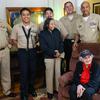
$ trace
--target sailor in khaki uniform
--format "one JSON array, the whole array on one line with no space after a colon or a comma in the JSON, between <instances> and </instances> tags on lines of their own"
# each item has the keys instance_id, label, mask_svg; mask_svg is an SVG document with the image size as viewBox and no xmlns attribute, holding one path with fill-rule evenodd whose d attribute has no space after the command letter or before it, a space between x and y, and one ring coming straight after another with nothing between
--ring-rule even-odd
<instances>
[{"instance_id":1,"label":"sailor in khaki uniform","mask_svg":"<svg viewBox=\"0 0 100 100\"><path fill-rule=\"evenodd\" d=\"M67 30L66 30L61 22L57 20L55 20L55 25L56 27L61 33L62 38L65 39L66 38L68 33ZM44 14L45 19L49 18L53 18L54 16L52 8L49 8L49 7L45 9ZM44 22L42 22L39 26L39 31L42 31L43 30Z\"/></svg>"},{"instance_id":2,"label":"sailor in khaki uniform","mask_svg":"<svg viewBox=\"0 0 100 100\"><path fill-rule=\"evenodd\" d=\"M36 40L35 42L35 36L36 38L38 28L37 25L36 25L30 21L31 14L30 10L26 8L22 8L20 12L21 17L22 21L21 23L17 24L14 26L12 31L11 38L13 42L13 44L17 46L18 48L18 54L20 67L21 73L20 88L21 94L20 92L21 100L28 100L28 96L30 93L33 97L37 96L37 95L34 88L35 70L36 66L36 53L35 44Z\"/></svg>"},{"instance_id":3,"label":"sailor in khaki uniform","mask_svg":"<svg viewBox=\"0 0 100 100\"><path fill-rule=\"evenodd\" d=\"M11 29L9 25L5 23L1 20L0 21L0 67L1 79L1 83L3 91L4 94L8 96L14 96L13 93L12 94L10 88L11 90L11 84L10 69L10 54L8 46L9 45L8 40L9 42L9 35L11 34L9 34L11 31Z\"/></svg>"},{"instance_id":4,"label":"sailor in khaki uniform","mask_svg":"<svg viewBox=\"0 0 100 100\"><path fill-rule=\"evenodd\" d=\"M89 2L85 1L81 4L81 10L83 14L83 15L79 20L78 18L77 25L77 30L80 36L81 43L82 42L90 43L94 43L98 42L99 35L100 31L100 15L94 14L90 14L90 6Z\"/></svg>"},{"instance_id":5,"label":"sailor in khaki uniform","mask_svg":"<svg viewBox=\"0 0 100 100\"><path fill-rule=\"evenodd\" d=\"M38 28L37 25L33 24L35 23L29 22L31 23L27 26L26 26L22 23L16 24L13 28L11 36L11 40L12 39L17 41L14 41L15 45L17 43L16 47L17 46L19 48L25 48L27 51L27 45L30 46L28 48L33 48L33 45L35 48L35 38L37 35ZM25 27L26 33L28 33L28 31L31 27L29 39L29 44L27 44L26 38L26 37L23 30L22 26Z\"/></svg>"},{"instance_id":6,"label":"sailor in khaki uniform","mask_svg":"<svg viewBox=\"0 0 100 100\"><path fill-rule=\"evenodd\" d=\"M68 15L63 16L60 20L61 21L65 28L68 33L67 37L64 42L65 52L65 57L67 65L67 70L69 70L69 64L72 51L72 46L75 41L76 44L77 40L75 40L75 36L77 32L76 23L77 23L77 19L80 18L80 14L79 16L78 14L74 12L74 7L72 3L72 2L69 1L64 4L64 9L67 14Z\"/></svg>"}]
</instances>

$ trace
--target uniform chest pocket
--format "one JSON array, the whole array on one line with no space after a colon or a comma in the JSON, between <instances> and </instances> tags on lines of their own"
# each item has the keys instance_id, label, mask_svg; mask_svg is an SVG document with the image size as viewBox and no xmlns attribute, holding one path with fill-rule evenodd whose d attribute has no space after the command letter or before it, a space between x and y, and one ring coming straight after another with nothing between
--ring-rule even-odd
<instances>
[{"instance_id":1,"label":"uniform chest pocket","mask_svg":"<svg viewBox=\"0 0 100 100\"><path fill-rule=\"evenodd\" d=\"M18 37L25 37L25 34L24 33L20 33L19 32Z\"/></svg>"},{"instance_id":2,"label":"uniform chest pocket","mask_svg":"<svg viewBox=\"0 0 100 100\"><path fill-rule=\"evenodd\" d=\"M34 37L38 36L36 35L38 34L34 33L31 31L30 35Z\"/></svg>"},{"instance_id":3,"label":"uniform chest pocket","mask_svg":"<svg viewBox=\"0 0 100 100\"><path fill-rule=\"evenodd\" d=\"M30 34L31 40L35 43L37 41L37 37L36 33L31 32Z\"/></svg>"},{"instance_id":4,"label":"uniform chest pocket","mask_svg":"<svg viewBox=\"0 0 100 100\"><path fill-rule=\"evenodd\" d=\"M94 22L90 22L89 24L90 28L96 28L97 27L97 23L93 21Z\"/></svg>"},{"instance_id":5,"label":"uniform chest pocket","mask_svg":"<svg viewBox=\"0 0 100 100\"><path fill-rule=\"evenodd\" d=\"M17 33L19 34L17 34L19 38L20 37L25 37L24 31L21 29L20 30L19 29ZM27 32L27 34L28 34L28 33Z\"/></svg>"}]
</instances>

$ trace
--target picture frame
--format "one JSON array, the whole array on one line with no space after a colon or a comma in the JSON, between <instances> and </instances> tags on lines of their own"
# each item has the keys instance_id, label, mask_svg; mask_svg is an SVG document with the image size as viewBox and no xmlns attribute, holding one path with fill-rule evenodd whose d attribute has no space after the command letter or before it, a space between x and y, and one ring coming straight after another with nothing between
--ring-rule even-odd
<instances>
[{"instance_id":1,"label":"picture frame","mask_svg":"<svg viewBox=\"0 0 100 100\"><path fill-rule=\"evenodd\" d=\"M7 21L10 26L13 27L13 26L21 21L20 14L20 10L23 8L21 7L6 7L6 11ZM31 16L31 21L37 24L39 24L44 20L43 13L43 11L47 8L45 7L28 7L26 8L30 9L31 13L32 11Z\"/></svg>"},{"instance_id":2,"label":"picture frame","mask_svg":"<svg viewBox=\"0 0 100 100\"><path fill-rule=\"evenodd\" d=\"M93 13L100 14L100 2L96 3L93 3Z\"/></svg>"}]
</instances>

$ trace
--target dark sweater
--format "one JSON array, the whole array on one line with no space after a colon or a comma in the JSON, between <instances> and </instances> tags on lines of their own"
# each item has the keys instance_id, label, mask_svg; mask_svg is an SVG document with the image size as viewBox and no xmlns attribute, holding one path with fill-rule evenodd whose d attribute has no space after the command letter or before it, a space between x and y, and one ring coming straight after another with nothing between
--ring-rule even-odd
<instances>
[{"instance_id":1,"label":"dark sweater","mask_svg":"<svg viewBox=\"0 0 100 100\"><path fill-rule=\"evenodd\" d=\"M42 50L45 58L54 58L55 52L54 50L58 50L61 54L64 50L63 43L61 36L61 34L59 30L55 28L51 33L49 30L45 30L41 31L39 36L40 44Z\"/></svg>"},{"instance_id":2,"label":"dark sweater","mask_svg":"<svg viewBox=\"0 0 100 100\"><path fill-rule=\"evenodd\" d=\"M95 89L96 91L100 86L100 65L93 61L91 65L90 72L90 81L86 84L81 84L85 87L91 87ZM83 63L82 62L78 62L76 65L76 68L73 79L73 84L79 85L80 83L81 85L80 79L83 69L82 65Z\"/></svg>"}]
</instances>

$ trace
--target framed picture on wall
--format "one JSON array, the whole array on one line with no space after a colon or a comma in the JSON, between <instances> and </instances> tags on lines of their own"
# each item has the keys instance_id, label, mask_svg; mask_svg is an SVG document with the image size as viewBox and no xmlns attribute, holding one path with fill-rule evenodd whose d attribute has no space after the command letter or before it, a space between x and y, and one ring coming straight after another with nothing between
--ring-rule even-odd
<instances>
[{"instance_id":1,"label":"framed picture on wall","mask_svg":"<svg viewBox=\"0 0 100 100\"><path fill-rule=\"evenodd\" d=\"M100 2L96 3L93 3L93 13L100 14Z\"/></svg>"},{"instance_id":2,"label":"framed picture on wall","mask_svg":"<svg viewBox=\"0 0 100 100\"><path fill-rule=\"evenodd\" d=\"M8 25L9 23L11 26L12 27L16 24L20 22L21 22L20 13L20 11L21 7L6 7L6 13ZM31 21L37 24L40 24L43 20L44 19L43 16L43 11L44 11L46 7L26 7L30 9L32 13L31 16Z\"/></svg>"}]
</instances>

